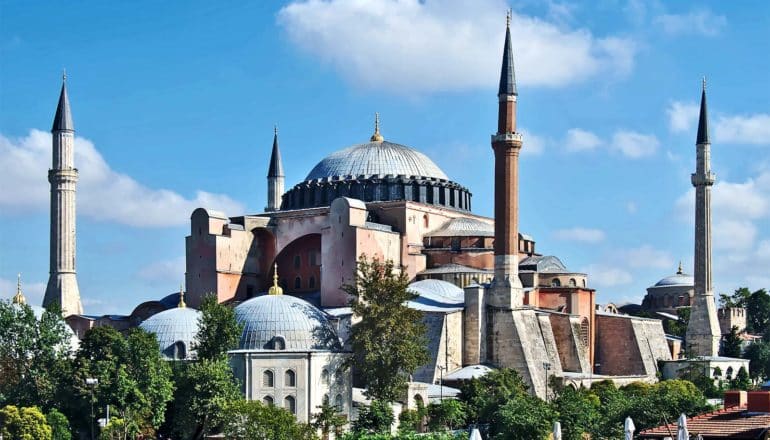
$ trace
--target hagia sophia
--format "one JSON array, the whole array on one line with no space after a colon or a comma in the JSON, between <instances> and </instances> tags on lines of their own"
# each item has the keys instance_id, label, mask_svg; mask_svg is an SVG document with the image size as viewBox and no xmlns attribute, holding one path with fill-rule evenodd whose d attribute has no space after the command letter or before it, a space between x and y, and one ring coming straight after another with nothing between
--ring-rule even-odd
<instances>
[{"instance_id":1,"label":"hagia sophia","mask_svg":"<svg viewBox=\"0 0 770 440\"><path fill-rule=\"evenodd\" d=\"M92 316L84 313L79 296L75 266L75 186L79 177L72 161L74 129L65 82L53 126L53 164L48 176L51 183L51 275L43 306L58 303L78 338L94 326L107 325L123 330L138 326L157 335L163 356L169 360L195 359L194 342L202 297L213 292L221 303L232 305L244 329L237 349L230 352L232 365L246 398L287 407L301 421L309 421L312 411L326 399L348 416L362 400L351 372L340 367L348 356L347 335L359 318L353 315L342 285L353 281L359 256L393 261L412 281L410 288L416 296L407 305L424 312L431 361L414 372L404 403L450 395L459 381L484 374L492 368L514 367L537 396L548 398L550 376L574 387L609 378L618 384L658 381L660 364L676 360L660 320L627 315L612 305L600 305L588 274L572 271L560 258L536 247L535 239L519 230L519 198L519 157L527 142L517 130L517 91L510 28L506 28L498 95L498 121L490 142L494 153L494 218L473 214L469 187L454 181L426 155L411 147L385 138L376 115L372 134L324 157L298 182L286 189L278 132L274 132L267 176L267 205L261 214L223 213L201 207L192 211L186 245L186 288L158 300L139 304L129 316ZM671 314L680 306L693 306L692 354L717 360L712 343L721 336L710 284L710 221L707 249L697 244L706 240L705 229L696 234L696 276L679 271L649 288L642 308ZM692 181L710 192L710 167ZM699 132L698 149L709 143L705 137ZM700 124L705 124L705 87Z\"/></svg>"}]
</instances>

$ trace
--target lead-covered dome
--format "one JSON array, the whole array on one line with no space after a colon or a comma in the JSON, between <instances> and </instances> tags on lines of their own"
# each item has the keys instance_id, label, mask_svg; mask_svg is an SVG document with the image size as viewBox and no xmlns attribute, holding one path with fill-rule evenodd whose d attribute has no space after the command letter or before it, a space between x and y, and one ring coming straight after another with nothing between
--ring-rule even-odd
<instances>
[{"instance_id":1,"label":"lead-covered dome","mask_svg":"<svg viewBox=\"0 0 770 440\"><path fill-rule=\"evenodd\" d=\"M250 299L242 303L235 308L236 320L243 325L243 330L239 344L239 349L254 350L290 350L299 351L322 350L335 350L340 348L339 337L324 312L302 299L286 295L265 295Z\"/></svg>"},{"instance_id":2,"label":"lead-covered dome","mask_svg":"<svg viewBox=\"0 0 770 440\"><path fill-rule=\"evenodd\" d=\"M337 151L325 157L310 171L305 180L310 180L339 177L380 176L391 175L396 176L400 175L449 180L447 176L432 160L422 153L406 146L385 141L376 141L356 145Z\"/></svg>"},{"instance_id":3,"label":"lead-covered dome","mask_svg":"<svg viewBox=\"0 0 770 440\"><path fill-rule=\"evenodd\" d=\"M148 318L139 325L141 329L154 334L159 344L162 356L167 359L177 360L195 358L194 346L199 328L199 320L201 313L197 310L186 307L177 307L157 313Z\"/></svg>"},{"instance_id":4,"label":"lead-covered dome","mask_svg":"<svg viewBox=\"0 0 770 440\"><path fill-rule=\"evenodd\" d=\"M677 273L677 274L665 277L657 282L655 285L656 287L669 286L694 286L694 279L692 275L681 273Z\"/></svg>"}]
</instances>

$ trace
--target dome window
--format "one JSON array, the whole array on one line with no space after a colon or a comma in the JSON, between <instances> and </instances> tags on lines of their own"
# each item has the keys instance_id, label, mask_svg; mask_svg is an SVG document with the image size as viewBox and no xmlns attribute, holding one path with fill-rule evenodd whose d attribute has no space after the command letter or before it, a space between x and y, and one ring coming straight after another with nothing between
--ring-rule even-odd
<instances>
[{"instance_id":1,"label":"dome window","mask_svg":"<svg viewBox=\"0 0 770 440\"><path fill-rule=\"evenodd\" d=\"M274 337L272 345L274 350L285 350L286 346L286 344L285 339L281 336L277 336L275 337Z\"/></svg>"},{"instance_id":2,"label":"dome window","mask_svg":"<svg viewBox=\"0 0 770 440\"><path fill-rule=\"evenodd\" d=\"M574 278L570 278L569 281L569 286L572 287L576 287L577 285L577 283L575 279Z\"/></svg>"},{"instance_id":3,"label":"dome window","mask_svg":"<svg viewBox=\"0 0 770 440\"><path fill-rule=\"evenodd\" d=\"M561 283L559 279L557 278L553 278L551 282L551 287L560 287L561 285Z\"/></svg>"},{"instance_id":4,"label":"dome window","mask_svg":"<svg viewBox=\"0 0 770 440\"><path fill-rule=\"evenodd\" d=\"M174 359L181 360L186 359L187 357L187 352L185 344L181 341L177 341L174 345Z\"/></svg>"},{"instance_id":5,"label":"dome window","mask_svg":"<svg viewBox=\"0 0 770 440\"><path fill-rule=\"evenodd\" d=\"M284 386L291 387L295 387L296 385L296 375L294 371L290 369L285 372L284 385Z\"/></svg>"},{"instance_id":6,"label":"dome window","mask_svg":"<svg viewBox=\"0 0 770 440\"><path fill-rule=\"evenodd\" d=\"M263 373L263 378L262 383L263 387L270 387L270 388L274 387L274 373L270 370L265 370Z\"/></svg>"}]
</instances>

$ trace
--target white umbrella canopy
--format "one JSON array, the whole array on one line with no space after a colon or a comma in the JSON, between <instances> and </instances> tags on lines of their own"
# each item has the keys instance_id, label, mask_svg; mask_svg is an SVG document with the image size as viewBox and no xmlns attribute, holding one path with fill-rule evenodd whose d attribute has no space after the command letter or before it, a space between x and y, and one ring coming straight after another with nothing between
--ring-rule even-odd
<instances>
[{"instance_id":1,"label":"white umbrella canopy","mask_svg":"<svg viewBox=\"0 0 770 440\"><path fill-rule=\"evenodd\" d=\"M471 433L469 439L470 440L483 440L481 435L478 429L474 428Z\"/></svg>"},{"instance_id":2,"label":"white umbrella canopy","mask_svg":"<svg viewBox=\"0 0 770 440\"><path fill-rule=\"evenodd\" d=\"M687 428L687 423L685 414L681 414L678 420L677 440L689 440L689 434Z\"/></svg>"},{"instance_id":3,"label":"white umbrella canopy","mask_svg":"<svg viewBox=\"0 0 770 440\"><path fill-rule=\"evenodd\" d=\"M624 430L625 436L624 440L633 440L633 436L635 429L636 429L632 419L630 417L626 417L624 425Z\"/></svg>"},{"instance_id":4,"label":"white umbrella canopy","mask_svg":"<svg viewBox=\"0 0 770 440\"><path fill-rule=\"evenodd\" d=\"M556 421L553 425L553 440L562 440L562 432L560 422Z\"/></svg>"}]
</instances>

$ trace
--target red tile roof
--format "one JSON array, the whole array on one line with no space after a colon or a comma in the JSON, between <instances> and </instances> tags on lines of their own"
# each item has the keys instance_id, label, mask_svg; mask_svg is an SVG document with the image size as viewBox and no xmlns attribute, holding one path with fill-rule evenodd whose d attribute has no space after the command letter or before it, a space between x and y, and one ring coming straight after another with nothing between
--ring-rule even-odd
<instances>
[{"instance_id":1,"label":"red tile roof","mask_svg":"<svg viewBox=\"0 0 770 440\"><path fill-rule=\"evenodd\" d=\"M696 438L698 434L702 435L704 440L718 439L741 440L756 440L765 439L770 432L770 413L748 413L745 405L732 407L698 415L687 419L688 430L692 438ZM661 439L670 435L676 438L677 424L672 423L641 431L638 435L638 439Z\"/></svg>"}]
</instances>

